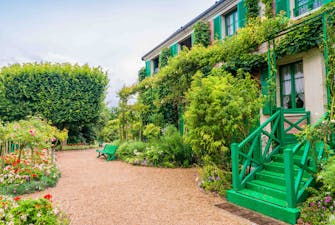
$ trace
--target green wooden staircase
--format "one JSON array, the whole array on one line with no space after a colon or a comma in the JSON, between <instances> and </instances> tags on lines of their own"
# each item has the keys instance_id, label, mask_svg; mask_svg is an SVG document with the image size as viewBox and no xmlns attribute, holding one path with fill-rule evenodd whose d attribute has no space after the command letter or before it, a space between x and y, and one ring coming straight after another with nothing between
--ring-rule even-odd
<instances>
[{"instance_id":1,"label":"green wooden staircase","mask_svg":"<svg viewBox=\"0 0 335 225\"><path fill-rule=\"evenodd\" d=\"M240 143L233 143L231 147L232 153L232 161L233 189L227 192L227 197L228 201L294 225L299 215L299 211L297 205L305 200L307 196L307 188L314 185L314 175L317 170L317 161L322 157L324 149L323 142L319 142L313 145L307 140L298 143L294 134L303 129L303 126L310 123L310 116L309 112L295 113L288 113L279 108L271 117Z\"/></svg>"}]
</instances>

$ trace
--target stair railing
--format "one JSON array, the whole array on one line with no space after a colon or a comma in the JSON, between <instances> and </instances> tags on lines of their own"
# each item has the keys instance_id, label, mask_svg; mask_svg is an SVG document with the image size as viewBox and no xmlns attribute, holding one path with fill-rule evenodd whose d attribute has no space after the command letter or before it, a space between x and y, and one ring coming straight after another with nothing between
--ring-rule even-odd
<instances>
[{"instance_id":1,"label":"stair railing","mask_svg":"<svg viewBox=\"0 0 335 225\"><path fill-rule=\"evenodd\" d=\"M246 186L244 185L255 176L256 172L260 171L263 167L263 164L271 160L272 155L276 154L280 149L281 145L281 141L277 133L281 126L282 118L282 109L279 109L268 119L260 126L255 130L245 139L239 143L234 143L231 145L232 157L232 178L233 188L236 192Z\"/></svg>"},{"instance_id":2,"label":"stair railing","mask_svg":"<svg viewBox=\"0 0 335 225\"><path fill-rule=\"evenodd\" d=\"M297 202L301 202L302 198L303 198L307 188L314 182L315 175L317 172L317 168L318 164L322 157L324 153L324 143L321 141L313 144L305 138L303 141L295 145L292 150L288 148L284 150L285 176L287 196L287 206L291 208L296 208ZM326 114L314 125L314 127L320 124L324 119L327 115ZM300 161L293 157L298 154L298 153L302 156ZM297 172L295 175L295 170L297 167Z\"/></svg>"}]
</instances>

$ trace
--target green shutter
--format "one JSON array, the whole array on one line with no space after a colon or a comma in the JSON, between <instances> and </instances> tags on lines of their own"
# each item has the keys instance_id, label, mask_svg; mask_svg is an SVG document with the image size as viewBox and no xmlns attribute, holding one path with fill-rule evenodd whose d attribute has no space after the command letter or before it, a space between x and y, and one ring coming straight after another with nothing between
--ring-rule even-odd
<instances>
[{"instance_id":1,"label":"green shutter","mask_svg":"<svg viewBox=\"0 0 335 225\"><path fill-rule=\"evenodd\" d=\"M220 15L218 16L216 18L215 17L213 21L214 27L214 39L217 40L222 40L222 16Z\"/></svg>"},{"instance_id":2,"label":"green shutter","mask_svg":"<svg viewBox=\"0 0 335 225\"><path fill-rule=\"evenodd\" d=\"M147 77L151 75L151 62L152 61L148 60L146 62L146 75Z\"/></svg>"},{"instance_id":3,"label":"green shutter","mask_svg":"<svg viewBox=\"0 0 335 225\"><path fill-rule=\"evenodd\" d=\"M171 57L173 57L177 55L178 55L178 43L176 43L170 46L170 53Z\"/></svg>"},{"instance_id":4,"label":"green shutter","mask_svg":"<svg viewBox=\"0 0 335 225\"><path fill-rule=\"evenodd\" d=\"M240 1L237 5L238 22L238 26L241 28L245 26L247 19L246 14L247 16L247 8L245 7L244 0Z\"/></svg>"},{"instance_id":5,"label":"green shutter","mask_svg":"<svg viewBox=\"0 0 335 225\"><path fill-rule=\"evenodd\" d=\"M262 111L264 115L270 115L271 111L270 98L269 100L268 91L268 83L267 81L269 77L268 69L266 68L261 71L261 78L260 76L261 83L262 95L265 96L265 100L263 104L263 108Z\"/></svg>"},{"instance_id":6,"label":"green shutter","mask_svg":"<svg viewBox=\"0 0 335 225\"><path fill-rule=\"evenodd\" d=\"M277 15L282 11L284 11L285 12L287 17L290 18L290 7L289 0L276 0L276 15Z\"/></svg>"}]
</instances>

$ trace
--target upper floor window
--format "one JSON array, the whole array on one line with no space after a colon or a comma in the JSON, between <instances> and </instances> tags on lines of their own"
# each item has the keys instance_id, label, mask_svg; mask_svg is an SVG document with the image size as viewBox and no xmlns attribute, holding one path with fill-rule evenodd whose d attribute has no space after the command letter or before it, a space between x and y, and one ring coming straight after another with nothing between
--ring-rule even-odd
<instances>
[{"instance_id":1,"label":"upper floor window","mask_svg":"<svg viewBox=\"0 0 335 225\"><path fill-rule=\"evenodd\" d=\"M297 16L301 15L307 12L317 8L321 6L322 4L322 0L295 0L295 2L294 15Z\"/></svg>"},{"instance_id":2,"label":"upper floor window","mask_svg":"<svg viewBox=\"0 0 335 225\"><path fill-rule=\"evenodd\" d=\"M192 39L190 35L189 37L188 37L180 42L179 44L182 51L186 46L189 50L190 49L192 48Z\"/></svg>"},{"instance_id":3,"label":"upper floor window","mask_svg":"<svg viewBox=\"0 0 335 225\"><path fill-rule=\"evenodd\" d=\"M153 70L154 74L157 73L158 73L159 69L159 57L157 57L153 59Z\"/></svg>"},{"instance_id":4,"label":"upper floor window","mask_svg":"<svg viewBox=\"0 0 335 225\"><path fill-rule=\"evenodd\" d=\"M238 27L238 17L237 10L234 10L225 16L225 22L226 32L226 36L231 36L236 33L236 31Z\"/></svg>"}]
</instances>

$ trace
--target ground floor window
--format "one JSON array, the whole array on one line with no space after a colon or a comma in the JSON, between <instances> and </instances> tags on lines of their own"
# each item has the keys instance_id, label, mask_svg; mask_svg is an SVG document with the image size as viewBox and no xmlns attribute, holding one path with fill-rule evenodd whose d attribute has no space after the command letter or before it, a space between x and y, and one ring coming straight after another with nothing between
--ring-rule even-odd
<instances>
[{"instance_id":1,"label":"ground floor window","mask_svg":"<svg viewBox=\"0 0 335 225\"><path fill-rule=\"evenodd\" d=\"M280 67L280 72L281 94L281 104L284 109L303 109L305 106L304 82L303 65L302 60L298 62L286 65Z\"/></svg>"},{"instance_id":2,"label":"ground floor window","mask_svg":"<svg viewBox=\"0 0 335 225\"><path fill-rule=\"evenodd\" d=\"M295 14L295 16L298 16L303 14L309 11L317 8L321 6L322 4L322 0L295 0L295 6L296 6L294 10Z\"/></svg>"}]
</instances>

